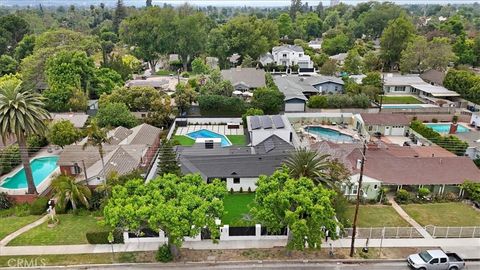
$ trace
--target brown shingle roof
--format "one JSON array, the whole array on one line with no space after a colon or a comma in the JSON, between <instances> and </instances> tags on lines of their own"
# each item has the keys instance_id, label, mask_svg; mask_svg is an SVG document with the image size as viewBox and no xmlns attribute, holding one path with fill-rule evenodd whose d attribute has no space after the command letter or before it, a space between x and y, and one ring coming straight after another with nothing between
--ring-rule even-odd
<instances>
[{"instance_id":1,"label":"brown shingle roof","mask_svg":"<svg viewBox=\"0 0 480 270\"><path fill-rule=\"evenodd\" d=\"M361 116L365 123L365 124L370 125L401 125L405 126L410 124L411 119L408 117L402 114L395 114L381 113L383 114L375 113L362 113Z\"/></svg>"},{"instance_id":2,"label":"brown shingle roof","mask_svg":"<svg viewBox=\"0 0 480 270\"><path fill-rule=\"evenodd\" d=\"M446 75L446 73L441 71L430 69L432 70L429 70L420 75L420 77L424 80L428 82L431 82L435 84L440 85L442 86Z\"/></svg>"}]
</instances>

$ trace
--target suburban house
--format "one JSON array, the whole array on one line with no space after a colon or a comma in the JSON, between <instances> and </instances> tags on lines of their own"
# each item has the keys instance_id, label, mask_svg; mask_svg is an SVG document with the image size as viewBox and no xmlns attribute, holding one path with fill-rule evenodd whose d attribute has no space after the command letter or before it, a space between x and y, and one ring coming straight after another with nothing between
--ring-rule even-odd
<instances>
[{"instance_id":1,"label":"suburban house","mask_svg":"<svg viewBox=\"0 0 480 270\"><path fill-rule=\"evenodd\" d=\"M443 86L443 82L446 76L446 73L444 72L432 69L429 70L421 74L420 76L424 81L433 85Z\"/></svg>"},{"instance_id":2,"label":"suburban house","mask_svg":"<svg viewBox=\"0 0 480 270\"><path fill-rule=\"evenodd\" d=\"M146 170L150 165L159 146L161 129L147 124L142 124L133 128L129 129L122 127L118 127L108 132L109 143L103 145L103 163L100 156L98 148L90 146L83 149L86 138L77 144L66 146L61 154L57 163L62 173L68 175L74 176L80 180L84 180L90 185L100 185L111 172L116 172L121 175L126 174L136 169Z\"/></svg>"},{"instance_id":3,"label":"suburban house","mask_svg":"<svg viewBox=\"0 0 480 270\"><path fill-rule=\"evenodd\" d=\"M391 190L402 189L412 190L421 187L429 188L434 194L444 194L451 192L460 196L464 194L459 186L467 179L475 182L480 182L480 171L468 157L459 157L437 146L401 146L392 144L372 143L367 146L366 159L364 166L364 182L361 193L365 199L376 199L381 187L387 187ZM344 164L352 172L349 181L343 187L344 194L353 198L358 193L358 181L362 156L361 145L343 144L337 144L326 141L322 141L311 147L322 154L331 154L333 158Z\"/></svg>"},{"instance_id":4,"label":"suburban house","mask_svg":"<svg viewBox=\"0 0 480 270\"><path fill-rule=\"evenodd\" d=\"M248 133L250 138L251 146L256 146L261 143L263 143L272 136L276 136L288 143L293 144L293 139L294 131L291 126L290 123L285 115L274 115L272 116L266 115L262 116L247 116L247 127Z\"/></svg>"},{"instance_id":5,"label":"suburban house","mask_svg":"<svg viewBox=\"0 0 480 270\"><path fill-rule=\"evenodd\" d=\"M168 92L174 92L176 89L176 85L181 81L185 81L185 79L174 76L153 76L148 78L142 77L137 79L126 81L125 86L129 88L132 87L151 87L160 90Z\"/></svg>"},{"instance_id":6,"label":"suburban house","mask_svg":"<svg viewBox=\"0 0 480 270\"><path fill-rule=\"evenodd\" d=\"M296 111L305 111L305 105L311 95L326 94L338 94L343 93L344 83L342 79L331 76L307 76L285 75L280 76L275 76L274 79L275 83L281 92L283 92L285 96L285 111L289 112Z\"/></svg>"},{"instance_id":7,"label":"suburban house","mask_svg":"<svg viewBox=\"0 0 480 270\"><path fill-rule=\"evenodd\" d=\"M337 65L342 66L343 66L346 58L348 54L346 53L340 53L336 55L334 55L329 57L329 59L334 60L336 61Z\"/></svg>"},{"instance_id":8,"label":"suburban house","mask_svg":"<svg viewBox=\"0 0 480 270\"><path fill-rule=\"evenodd\" d=\"M472 115L470 119L470 126L475 129L468 132L461 132L453 134L452 135L468 143L468 147L466 150L465 155L466 155L472 159L476 159L480 158L480 133L478 130L480 127L480 114L478 112L472 113Z\"/></svg>"},{"instance_id":9,"label":"suburban house","mask_svg":"<svg viewBox=\"0 0 480 270\"><path fill-rule=\"evenodd\" d=\"M354 125L361 135L368 139L376 134L380 134L383 136L403 136L408 135L411 118L405 115L401 114L395 114L383 113L379 114L369 113L363 113L359 114L354 114Z\"/></svg>"},{"instance_id":10,"label":"suburban house","mask_svg":"<svg viewBox=\"0 0 480 270\"><path fill-rule=\"evenodd\" d=\"M415 95L425 102L431 104L442 106L443 104L447 104L447 106L455 106L453 98L461 96L457 93L449 90L443 87L444 86L433 85L426 82L419 76L411 75L394 76L390 74L384 77L384 91L385 95Z\"/></svg>"},{"instance_id":11,"label":"suburban house","mask_svg":"<svg viewBox=\"0 0 480 270\"><path fill-rule=\"evenodd\" d=\"M265 79L265 72L263 69L249 68L244 68L240 67L233 68L226 70L222 70L221 74L224 79L231 82L235 90L243 92L248 91L252 91L258 88L264 87L266 86Z\"/></svg>"},{"instance_id":12,"label":"suburban house","mask_svg":"<svg viewBox=\"0 0 480 270\"><path fill-rule=\"evenodd\" d=\"M88 119L89 115L85 113L53 113L51 114L52 122L55 122L65 120L69 121L77 128L83 128Z\"/></svg>"},{"instance_id":13,"label":"suburban house","mask_svg":"<svg viewBox=\"0 0 480 270\"><path fill-rule=\"evenodd\" d=\"M320 50L322 46L323 40L321 38L317 38L317 39L312 40L308 42L308 46L313 49L316 50Z\"/></svg>"},{"instance_id":14,"label":"suburban house","mask_svg":"<svg viewBox=\"0 0 480 270\"><path fill-rule=\"evenodd\" d=\"M281 46L277 46L272 48L272 53L268 53L260 57L260 63L264 66L270 63L276 63L274 64L290 67L298 65L300 69L313 69L313 63L310 58L310 56L306 55L302 47L297 45L283 45Z\"/></svg>"}]
</instances>

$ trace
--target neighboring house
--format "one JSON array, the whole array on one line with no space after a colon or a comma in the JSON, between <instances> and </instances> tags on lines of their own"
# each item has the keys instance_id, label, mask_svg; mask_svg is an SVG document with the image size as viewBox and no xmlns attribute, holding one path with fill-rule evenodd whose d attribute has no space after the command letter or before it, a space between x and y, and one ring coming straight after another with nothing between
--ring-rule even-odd
<instances>
[{"instance_id":1,"label":"neighboring house","mask_svg":"<svg viewBox=\"0 0 480 270\"><path fill-rule=\"evenodd\" d=\"M385 95L413 95L417 96L422 100L427 103L438 105L448 104L448 106L455 106L452 99L461 96L457 93L449 90L441 86L432 85L422 80L419 76L413 75L402 75L394 76L391 74L386 75L388 76L384 76L384 91Z\"/></svg>"},{"instance_id":2,"label":"neighboring house","mask_svg":"<svg viewBox=\"0 0 480 270\"><path fill-rule=\"evenodd\" d=\"M348 54L346 53L339 53L339 54L331 56L329 58L336 61L337 65L342 66L343 66L346 58Z\"/></svg>"},{"instance_id":3,"label":"neighboring house","mask_svg":"<svg viewBox=\"0 0 480 270\"><path fill-rule=\"evenodd\" d=\"M241 57L241 55L237 53L232 54L230 57L228 57L229 62L235 67L236 65L239 61Z\"/></svg>"},{"instance_id":4,"label":"neighboring house","mask_svg":"<svg viewBox=\"0 0 480 270\"><path fill-rule=\"evenodd\" d=\"M182 78L178 78L177 76L152 76L152 77L136 79L127 81L124 85L129 88L132 87L152 87L158 90L170 92L174 92L176 89L177 84L181 81L185 81L186 80Z\"/></svg>"},{"instance_id":5,"label":"neighboring house","mask_svg":"<svg viewBox=\"0 0 480 270\"><path fill-rule=\"evenodd\" d=\"M281 46L277 46L272 48L272 53L268 53L260 57L260 63L264 66L272 62L278 65L282 65L287 67L291 67L297 65L298 65L300 69L313 69L313 63L308 55L305 54L303 48L299 46L295 45L283 45Z\"/></svg>"},{"instance_id":6,"label":"neighboring house","mask_svg":"<svg viewBox=\"0 0 480 270\"><path fill-rule=\"evenodd\" d=\"M354 115L354 125L357 130L364 136L368 139L375 134L379 133L384 136L405 136L409 131L409 126L412 118L402 114L376 113L363 113Z\"/></svg>"},{"instance_id":7,"label":"neighboring house","mask_svg":"<svg viewBox=\"0 0 480 270\"><path fill-rule=\"evenodd\" d=\"M354 81L354 82L358 84L362 84L363 83L363 79L367 76L363 74L359 74L361 75L351 75L348 77Z\"/></svg>"},{"instance_id":8,"label":"neighboring house","mask_svg":"<svg viewBox=\"0 0 480 270\"><path fill-rule=\"evenodd\" d=\"M458 138L463 141L467 142L468 146L464 154L474 160L480 158L480 132L476 131L471 131L469 132L464 132L452 134L454 136Z\"/></svg>"},{"instance_id":9,"label":"neighboring house","mask_svg":"<svg viewBox=\"0 0 480 270\"><path fill-rule=\"evenodd\" d=\"M108 175L114 171L121 175L126 174L136 169L140 169L145 170L150 165L159 146L160 142L160 129L147 124L142 124L131 129L119 127L113 130L109 131L107 135L110 140L108 144L103 145L105 168L103 165L97 147L89 146L83 149L86 138L77 144L66 146L61 154L57 163L60 167L62 173L76 177L80 180L85 180L90 185L100 185Z\"/></svg>"},{"instance_id":10,"label":"neighboring house","mask_svg":"<svg viewBox=\"0 0 480 270\"><path fill-rule=\"evenodd\" d=\"M309 96L321 94L338 94L343 93L344 87L344 83L342 79L331 76L301 76L291 75L287 76L283 75L284 76L275 76L274 80L279 90L283 92L285 96L285 112L301 111L305 111L305 106Z\"/></svg>"},{"instance_id":11,"label":"neighboring house","mask_svg":"<svg viewBox=\"0 0 480 270\"><path fill-rule=\"evenodd\" d=\"M87 114L90 116L95 116L98 110L98 99L94 100L88 100L87 107Z\"/></svg>"},{"instance_id":12,"label":"neighboring house","mask_svg":"<svg viewBox=\"0 0 480 270\"><path fill-rule=\"evenodd\" d=\"M209 183L214 179L219 179L226 182L228 190L238 191L242 190L245 192L249 190L254 191L256 188L256 183L260 175L271 175L276 169L280 168L282 164L294 147L276 135L272 135L254 146L246 146L240 147L236 146L222 147L219 142L214 142L212 146L207 147L206 143L196 143L190 147L177 146L176 150L178 155L181 166L182 173L197 173L201 175L203 179Z\"/></svg>"},{"instance_id":13,"label":"neighboring house","mask_svg":"<svg viewBox=\"0 0 480 270\"><path fill-rule=\"evenodd\" d=\"M319 38L309 41L308 46L313 49L316 50L320 50L322 46L323 40L320 38Z\"/></svg>"},{"instance_id":14,"label":"neighboring house","mask_svg":"<svg viewBox=\"0 0 480 270\"><path fill-rule=\"evenodd\" d=\"M444 72L432 69L421 74L420 77L421 78L426 82L432 84L432 85L443 86L443 82L446 76L446 73Z\"/></svg>"},{"instance_id":15,"label":"neighboring house","mask_svg":"<svg viewBox=\"0 0 480 270\"><path fill-rule=\"evenodd\" d=\"M293 144L293 135L294 131L291 126L290 123L285 115L267 115L263 116L247 116L247 130L250 138L251 146L256 146L274 135L286 142Z\"/></svg>"},{"instance_id":16,"label":"neighboring house","mask_svg":"<svg viewBox=\"0 0 480 270\"><path fill-rule=\"evenodd\" d=\"M265 79L265 72L263 69L249 68L235 67L237 68L233 68L226 70L222 70L221 74L224 79L230 81L234 87L235 90L243 92L257 89L266 86Z\"/></svg>"},{"instance_id":17,"label":"neighboring house","mask_svg":"<svg viewBox=\"0 0 480 270\"><path fill-rule=\"evenodd\" d=\"M85 113L52 113L51 116L53 122L64 120L68 120L69 121L77 128L83 128L88 119L89 115Z\"/></svg>"},{"instance_id":18,"label":"neighboring house","mask_svg":"<svg viewBox=\"0 0 480 270\"><path fill-rule=\"evenodd\" d=\"M459 186L467 179L480 183L480 171L472 161L466 157L459 157L437 146L403 146L387 144L372 144L367 147L363 178L365 185L362 185L361 195L368 199L377 199L381 186L387 186L391 190L409 187L413 188L426 187L436 194L444 194L448 192L452 192L458 195L464 194ZM350 179L343 185L342 190L346 196L354 198L358 192L358 181L362 156L361 145L337 144L331 142L323 141L311 146L321 154L329 154L333 153L335 158L344 164L351 173Z\"/></svg>"}]
</instances>

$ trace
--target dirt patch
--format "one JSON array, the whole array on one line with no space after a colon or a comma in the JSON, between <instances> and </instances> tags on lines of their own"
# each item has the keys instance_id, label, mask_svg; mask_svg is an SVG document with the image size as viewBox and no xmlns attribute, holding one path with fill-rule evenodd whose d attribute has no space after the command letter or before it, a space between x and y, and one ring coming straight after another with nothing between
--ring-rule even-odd
<instances>
[{"instance_id":1,"label":"dirt patch","mask_svg":"<svg viewBox=\"0 0 480 270\"><path fill-rule=\"evenodd\" d=\"M298 251L292 251L287 254L286 248L271 248L269 249L252 249L230 250L198 250L182 249L181 253L181 257L178 261L186 262L191 261L197 262L202 261L231 261L254 260L302 260L335 259L349 259L349 248L333 249L333 257L329 253L329 249ZM406 248L383 248L381 257L379 248L370 248L367 253L363 252L360 248L356 250L355 259L404 259L410 254L419 252L426 249L424 248L419 248L410 247Z\"/></svg>"}]
</instances>

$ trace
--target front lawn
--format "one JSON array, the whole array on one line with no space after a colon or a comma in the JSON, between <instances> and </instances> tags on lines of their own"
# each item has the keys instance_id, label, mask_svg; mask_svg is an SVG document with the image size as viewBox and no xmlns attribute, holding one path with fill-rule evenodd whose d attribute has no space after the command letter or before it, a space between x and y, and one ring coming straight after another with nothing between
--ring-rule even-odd
<instances>
[{"instance_id":1,"label":"front lawn","mask_svg":"<svg viewBox=\"0 0 480 270\"><path fill-rule=\"evenodd\" d=\"M423 104L421 101L416 98L412 96L383 96L382 104ZM380 97L379 96L378 101L380 101Z\"/></svg>"},{"instance_id":2,"label":"front lawn","mask_svg":"<svg viewBox=\"0 0 480 270\"><path fill-rule=\"evenodd\" d=\"M244 135L227 135L226 137L228 138L233 145L246 145L246 136Z\"/></svg>"},{"instance_id":3,"label":"front lawn","mask_svg":"<svg viewBox=\"0 0 480 270\"><path fill-rule=\"evenodd\" d=\"M86 232L102 231L108 229L98 224L98 218L91 215L81 215L66 214L57 216L60 222L55 228L49 228L46 222L22 234L11 241L8 245L10 246L33 245L58 245L81 244L88 244L86 237Z\"/></svg>"},{"instance_id":4,"label":"front lawn","mask_svg":"<svg viewBox=\"0 0 480 270\"><path fill-rule=\"evenodd\" d=\"M360 205L357 226L362 228L377 227L408 227L410 226L405 220L401 218L391 206L381 205ZM353 224L355 209L354 205L348 207L346 214L352 224Z\"/></svg>"},{"instance_id":5,"label":"front lawn","mask_svg":"<svg viewBox=\"0 0 480 270\"><path fill-rule=\"evenodd\" d=\"M185 146L191 146L195 144L195 140L192 139L186 136L182 135L175 135L174 138L174 140L178 142L180 145Z\"/></svg>"},{"instance_id":6,"label":"front lawn","mask_svg":"<svg viewBox=\"0 0 480 270\"><path fill-rule=\"evenodd\" d=\"M235 193L233 194L229 194L225 197L224 202L224 214L222 218L222 223L227 224L231 226L237 226L252 225L256 224L249 218L248 212L249 214L250 204L253 202L255 195L254 193Z\"/></svg>"},{"instance_id":7,"label":"front lawn","mask_svg":"<svg viewBox=\"0 0 480 270\"><path fill-rule=\"evenodd\" d=\"M1 217L0 220L0 239L2 239L8 235L29 224L41 218L43 216L27 215L29 216L25 216L19 217L15 216Z\"/></svg>"},{"instance_id":8,"label":"front lawn","mask_svg":"<svg viewBox=\"0 0 480 270\"><path fill-rule=\"evenodd\" d=\"M440 226L479 226L480 222L480 212L477 211L470 206L459 202L454 202L450 203L440 203L418 204L413 204L401 205L402 208L414 219L423 226L431 225Z\"/></svg>"}]
</instances>

